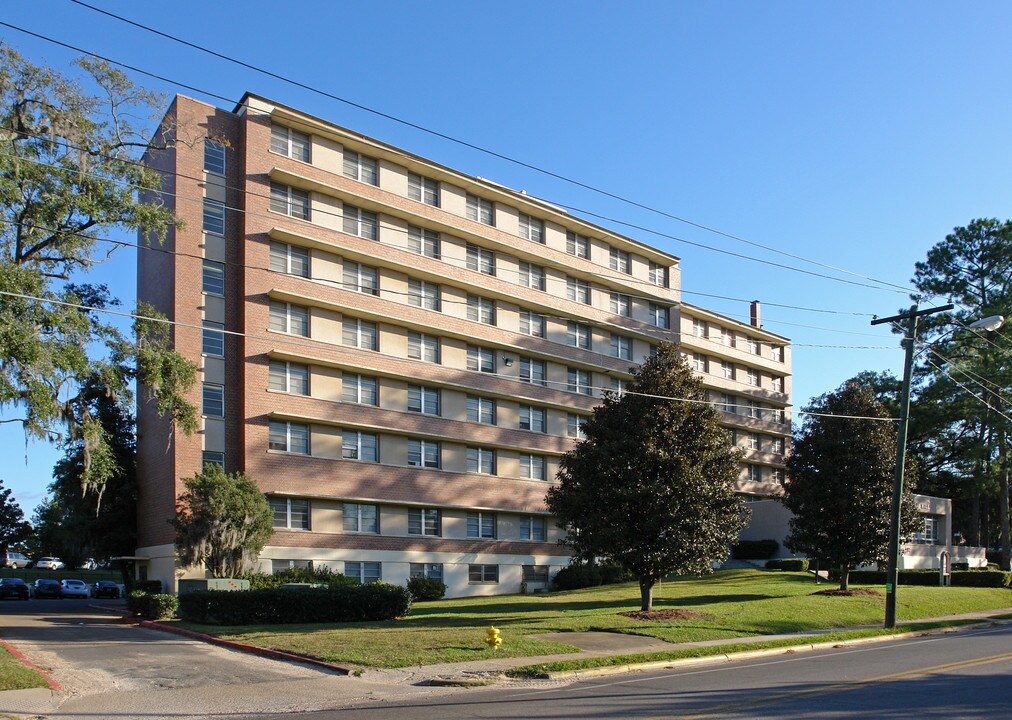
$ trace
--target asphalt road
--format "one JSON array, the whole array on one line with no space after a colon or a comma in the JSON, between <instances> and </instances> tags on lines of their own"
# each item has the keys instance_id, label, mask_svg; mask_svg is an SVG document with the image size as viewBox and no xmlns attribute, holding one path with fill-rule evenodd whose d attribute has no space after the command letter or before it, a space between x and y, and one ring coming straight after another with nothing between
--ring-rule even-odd
<instances>
[{"instance_id":1,"label":"asphalt road","mask_svg":"<svg viewBox=\"0 0 1012 720\"><path fill-rule=\"evenodd\" d=\"M1012 626L1005 626L877 644L854 645L825 651L778 655L723 664L605 676L560 688L481 689L447 698L388 703L380 702L355 708L306 714L314 720L376 720L397 717L425 720L484 718L734 718L789 718L822 719L859 718L978 719L1012 718Z\"/></svg>"}]
</instances>

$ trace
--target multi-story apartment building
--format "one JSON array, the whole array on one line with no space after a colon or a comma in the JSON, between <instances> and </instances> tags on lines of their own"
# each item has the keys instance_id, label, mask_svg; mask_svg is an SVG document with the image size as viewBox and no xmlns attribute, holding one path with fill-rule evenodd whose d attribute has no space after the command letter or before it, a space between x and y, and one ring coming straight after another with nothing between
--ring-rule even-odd
<instances>
[{"instance_id":1,"label":"multi-story apartment building","mask_svg":"<svg viewBox=\"0 0 1012 720\"><path fill-rule=\"evenodd\" d=\"M581 422L607 390L621 391L635 366L661 341L681 341L747 455L740 490L764 496L778 491L789 429L790 349L784 337L680 302L678 258L580 219L546 202L446 167L257 96L247 95L231 113L178 95L161 129L175 141L169 149L149 152L145 161L166 173L163 200L185 221L158 251L139 252L139 295L174 321L174 346L202 368L193 399L202 409L201 430L187 437L145 404L139 412L139 571L174 588L174 579L194 570L176 567L171 524L182 482L210 462L250 474L270 499L277 531L259 559L263 570L322 564L356 578L402 583L414 573L440 578L454 595L512 592L538 586L569 560L543 501L562 455L579 435Z\"/></svg>"}]
</instances>

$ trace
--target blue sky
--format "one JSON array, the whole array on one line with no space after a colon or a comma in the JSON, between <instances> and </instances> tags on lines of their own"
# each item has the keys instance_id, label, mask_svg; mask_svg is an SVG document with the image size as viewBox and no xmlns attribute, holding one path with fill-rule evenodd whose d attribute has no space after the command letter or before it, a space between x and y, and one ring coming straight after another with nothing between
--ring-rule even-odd
<instances>
[{"instance_id":1,"label":"blue sky","mask_svg":"<svg viewBox=\"0 0 1012 720\"><path fill-rule=\"evenodd\" d=\"M334 94L728 234L905 287L916 262L953 227L977 217L1006 217L1012 179L1009 172L1012 58L1006 48L1012 8L1009 3L612 2L304 2L204 2L144 3L116 0L89 0L97 6ZM251 90L449 165L547 199L712 247L854 280L842 275L627 205L182 47L63 0L3 4L0 19L229 98ZM902 359L896 337L853 313L891 314L910 302L902 293L836 282L718 253L616 224L615 229L681 257L684 300L745 320L748 303L703 297L693 292L764 301L764 326L794 340L794 398L797 408L863 369L899 371ZM28 514L44 495L58 452L38 442L26 445L18 425L2 424L0 446L8 460L1 475ZM134 253L126 249L97 274L130 307L135 298ZM34 60L65 68L75 53L0 27L0 36ZM147 87L172 94L178 87L138 76ZM774 307L773 302L842 312L816 313ZM873 346L878 349L832 348L812 345Z\"/></svg>"}]
</instances>

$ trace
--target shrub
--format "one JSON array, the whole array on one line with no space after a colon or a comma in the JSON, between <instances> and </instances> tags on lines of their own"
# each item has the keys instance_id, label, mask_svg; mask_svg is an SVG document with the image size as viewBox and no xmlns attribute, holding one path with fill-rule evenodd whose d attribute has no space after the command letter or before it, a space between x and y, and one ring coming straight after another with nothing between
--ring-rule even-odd
<instances>
[{"instance_id":1,"label":"shrub","mask_svg":"<svg viewBox=\"0 0 1012 720\"><path fill-rule=\"evenodd\" d=\"M617 565L610 564L598 566L598 570L601 578L601 584L605 585L610 584L614 584L631 581L635 579L632 573Z\"/></svg>"},{"instance_id":2,"label":"shrub","mask_svg":"<svg viewBox=\"0 0 1012 720\"><path fill-rule=\"evenodd\" d=\"M970 569L968 562L953 562L951 565L951 569L954 571L965 571Z\"/></svg>"},{"instance_id":3,"label":"shrub","mask_svg":"<svg viewBox=\"0 0 1012 720\"><path fill-rule=\"evenodd\" d=\"M176 613L178 605L178 600L176 596L167 594L155 594L147 593L141 590L133 590L127 597L127 607L132 612L148 619L163 619L173 617Z\"/></svg>"},{"instance_id":4,"label":"shrub","mask_svg":"<svg viewBox=\"0 0 1012 720\"><path fill-rule=\"evenodd\" d=\"M1012 580L1012 573L1004 571L973 570L975 571L954 571L951 575L951 584L954 586L977 587L1009 587Z\"/></svg>"},{"instance_id":5,"label":"shrub","mask_svg":"<svg viewBox=\"0 0 1012 720\"><path fill-rule=\"evenodd\" d=\"M179 614L183 619L197 623L225 625L343 622L387 620L406 615L410 611L411 595L406 588L379 582L362 585L338 585L322 588L270 588L245 592L199 591L188 593L180 598Z\"/></svg>"},{"instance_id":6,"label":"shrub","mask_svg":"<svg viewBox=\"0 0 1012 720\"><path fill-rule=\"evenodd\" d=\"M553 582L556 588L562 590L569 590L597 586L602 584L602 577L599 569L596 565L582 564L572 564L557 571Z\"/></svg>"},{"instance_id":7,"label":"shrub","mask_svg":"<svg viewBox=\"0 0 1012 720\"><path fill-rule=\"evenodd\" d=\"M280 588L283 584L298 583L325 584L329 586L359 584L357 579L349 578L339 573L332 571L328 566L321 566L310 569L295 567L289 568L270 574L259 572L251 572L240 576L250 582L250 590L255 590L271 588Z\"/></svg>"},{"instance_id":8,"label":"shrub","mask_svg":"<svg viewBox=\"0 0 1012 720\"><path fill-rule=\"evenodd\" d=\"M775 539L754 540L756 541L743 540L732 545L731 552L732 558L740 560L753 560L768 559L775 556L779 548L779 544Z\"/></svg>"},{"instance_id":9,"label":"shrub","mask_svg":"<svg viewBox=\"0 0 1012 720\"><path fill-rule=\"evenodd\" d=\"M797 572L804 572L808 571L810 562L808 559L780 559L778 560L770 560L766 562L765 569L775 570L779 570Z\"/></svg>"},{"instance_id":10,"label":"shrub","mask_svg":"<svg viewBox=\"0 0 1012 720\"><path fill-rule=\"evenodd\" d=\"M408 580L407 589L410 594L413 601L436 600L443 598L446 592L446 585L439 581L422 577L412 577Z\"/></svg>"}]
</instances>

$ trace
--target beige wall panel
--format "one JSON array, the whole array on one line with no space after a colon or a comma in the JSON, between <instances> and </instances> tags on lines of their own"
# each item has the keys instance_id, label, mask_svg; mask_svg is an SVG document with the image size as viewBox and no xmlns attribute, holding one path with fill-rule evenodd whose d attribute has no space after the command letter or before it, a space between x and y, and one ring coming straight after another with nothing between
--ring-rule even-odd
<instances>
[{"instance_id":1,"label":"beige wall panel","mask_svg":"<svg viewBox=\"0 0 1012 720\"><path fill-rule=\"evenodd\" d=\"M443 537L457 539L466 537L467 528L466 521L466 513L459 511L444 511L442 517L442 525Z\"/></svg>"},{"instance_id":2,"label":"beige wall panel","mask_svg":"<svg viewBox=\"0 0 1012 720\"><path fill-rule=\"evenodd\" d=\"M442 356L442 365L452 368L466 369L467 363L467 357L466 342L460 340L443 338L441 352Z\"/></svg>"},{"instance_id":3,"label":"beige wall panel","mask_svg":"<svg viewBox=\"0 0 1012 720\"><path fill-rule=\"evenodd\" d=\"M332 283L343 283L343 265L341 257L332 253L317 249L310 249L310 269L311 277ZM330 285L336 288L337 285Z\"/></svg>"},{"instance_id":4,"label":"beige wall panel","mask_svg":"<svg viewBox=\"0 0 1012 720\"><path fill-rule=\"evenodd\" d=\"M407 411L408 393L408 383L382 377L379 381L379 399L381 407L392 410Z\"/></svg>"},{"instance_id":5,"label":"beige wall panel","mask_svg":"<svg viewBox=\"0 0 1012 720\"><path fill-rule=\"evenodd\" d=\"M500 450L497 457L498 465L497 470L499 476L504 477L515 478L519 477L519 456L517 452L505 450ZM516 534L508 536L515 539ZM500 514L500 518L505 517Z\"/></svg>"},{"instance_id":6,"label":"beige wall panel","mask_svg":"<svg viewBox=\"0 0 1012 720\"><path fill-rule=\"evenodd\" d=\"M343 174L343 151L341 145L329 139L314 135L311 138L311 159L313 165L329 172L339 175Z\"/></svg>"},{"instance_id":7,"label":"beige wall panel","mask_svg":"<svg viewBox=\"0 0 1012 720\"><path fill-rule=\"evenodd\" d=\"M444 285L442 288L442 307L443 313L451 317L462 318L467 318L467 292L463 289Z\"/></svg>"},{"instance_id":8,"label":"beige wall panel","mask_svg":"<svg viewBox=\"0 0 1012 720\"><path fill-rule=\"evenodd\" d=\"M513 235L518 235L519 231L519 211L513 207L494 201L495 227L504 232Z\"/></svg>"},{"instance_id":9,"label":"beige wall panel","mask_svg":"<svg viewBox=\"0 0 1012 720\"><path fill-rule=\"evenodd\" d=\"M399 507L380 506L379 510L380 518L379 524L380 530L383 535L390 535L405 536L408 532L408 519L407 508ZM384 575L386 568L384 563Z\"/></svg>"},{"instance_id":10,"label":"beige wall panel","mask_svg":"<svg viewBox=\"0 0 1012 720\"><path fill-rule=\"evenodd\" d=\"M224 237L216 235L204 234L204 239L203 243L204 249L204 257L218 262L225 262L227 258L226 251L226 241Z\"/></svg>"},{"instance_id":11,"label":"beige wall panel","mask_svg":"<svg viewBox=\"0 0 1012 720\"><path fill-rule=\"evenodd\" d=\"M552 435L565 437L567 433L568 423L568 413L560 410L549 409L547 412L546 425L548 433Z\"/></svg>"},{"instance_id":12,"label":"beige wall panel","mask_svg":"<svg viewBox=\"0 0 1012 720\"><path fill-rule=\"evenodd\" d=\"M519 404L516 402L508 401L499 401L497 407L497 424L501 427L513 429L517 428L519 423Z\"/></svg>"},{"instance_id":13,"label":"beige wall panel","mask_svg":"<svg viewBox=\"0 0 1012 720\"><path fill-rule=\"evenodd\" d=\"M312 531L316 532L339 533L343 531L343 513L341 503L336 501L312 499L310 503L310 526Z\"/></svg>"},{"instance_id":14,"label":"beige wall panel","mask_svg":"<svg viewBox=\"0 0 1012 720\"><path fill-rule=\"evenodd\" d=\"M551 483L554 482L560 467L560 458L554 456L546 458L546 476L547 482Z\"/></svg>"},{"instance_id":15,"label":"beige wall panel","mask_svg":"<svg viewBox=\"0 0 1012 720\"><path fill-rule=\"evenodd\" d=\"M516 305L508 303L499 300L497 311L497 326L505 330L513 332L519 332L519 314L520 308Z\"/></svg>"},{"instance_id":16,"label":"beige wall panel","mask_svg":"<svg viewBox=\"0 0 1012 720\"><path fill-rule=\"evenodd\" d=\"M594 352L610 356L611 354L611 333L597 328L591 328L591 344L590 349Z\"/></svg>"},{"instance_id":17,"label":"beige wall panel","mask_svg":"<svg viewBox=\"0 0 1012 720\"><path fill-rule=\"evenodd\" d=\"M566 232L565 227L549 221L545 221L545 245L550 248L554 249L561 252L566 252Z\"/></svg>"},{"instance_id":18,"label":"beige wall panel","mask_svg":"<svg viewBox=\"0 0 1012 720\"><path fill-rule=\"evenodd\" d=\"M312 456L334 459L340 459L342 455L342 430L336 427L317 425L311 425L310 447Z\"/></svg>"},{"instance_id":19,"label":"beige wall panel","mask_svg":"<svg viewBox=\"0 0 1012 720\"><path fill-rule=\"evenodd\" d=\"M640 255L634 253L630 253L631 257L631 275L635 278L644 281L649 281L649 263L648 259Z\"/></svg>"},{"instance_id":20,"label":"beige wall panel","mask_svg":"<svg viewBox=\"0 0 1012 720\"><path fill-rule=\"evenodd\" d=\"M334 197L316 192L311 192L311 220L314 224L334 230L343 231L343 206L340 200Z\"/></svg>"},{"instance_id":21,"label":"beige wall panel","mask_svg":"<svg viewBox=\"0 0 1012 720\"><path fill-rule=\"evenodd\" d=\"M649 358L651 349L652 343L642 340L633 338L632 347L632 362L637 363L643 363Z\"/></svg>"},{"instance_id":22,"label":"beige wall panel","mask_svg":"<svg viewBox=\"0 0 1012 720\"><path fill-rule=\"evenodd\" d=\"M409 224L406 220L386 215L381 216L378 232L378 238L381 243L406 250L408 246L408 228Z\"/></svg>"},{"instance_id":23,"label":"beige wall panel","mask_svg":"<svg viewBox=\"0 0 1012 720\"><path fill-rule=\"evenodd\" d=\"M397 357L407 357L407 329L383 324L380 327L380 336L379 340L382 351L385 354Z\"/></svg>"},{"instance_id":24,"label":"beige wall panel","mask_svg":"<svg viewBox=\"0 0 1012 720\"><path fill-rule=\"evenodd\" d=\"M467 393L444 389L441 394L441 405L442 417L453 420L466 421L466 403Z\"/></svg>"},{"instance_id":25,"label":"beige wall panel","mask_svg":"<svg viewBox=\"0 0 1012 720\"><path fill-rule=\"evenodd\" d=\"M548 388L555 390L560 390L565 391L568 380L567 367L556 363L549 362L547 365L547 370Z\"/></svg>"},{"instance_id":26,"label":"beige wall panel","mask_svg":"<svg viewBox=\"0 0 1012 720\"><path fill-rule=\"evenodd\" d=\"M380 459L381 463L386 464L403 466L407 465L408 439L402 436L386 435L380 436L379 445Z\"/></svg>"},{"instance_id":27,"label":"beige wall panel","mask_svg":"<svg viewBox=\"0 0 1012 720\"><path fill-rule=\"evenodd\" d=\"M589 260L594 263L604 266L605 268L609 268L610 252L610 244L603 239L591 237L589 241L589 249L590 253Z\"/></svg>"},{"instance_id":28,"label":"beige wall panel","mask_svg":"<svg viewBox=\"0 0 1012 720\"><path fill-rule=\"evenodd\" d=\"M205 381L218 384L225 384L225 364L223 358L203 356L203 375Z\"/></svg>"},{"instance_id":29,"label":"beige wall panel","mask_svg":"<svg viewBox=\"0 0 1012 720\"><path fill-rule=\"evenodd\" d=\"M552 342L563 344L567 344L568 323L557 319L546 318L545 323L546 339Z\"/></svg>"},{"instance_id":30,"label":"beige wall panel","mask_svg":"<svg viewBox=\"0 0 1012 720\"><path fill-rule=\"evenodd\" d=\"M221 452L225 451L225 425L224 420L217 418L204 418L204 426L203 430L204 440L203 446L205 450Z\"/></svg>"},{"instance_id":31,"label":"beige wall panel","mask_svg":"<svg viewBox=\"0 0 1012 720\"><path fill-rule=\"evenodd\" d=\"M545 269L546 285L546 293L552 296L562 298L567 298L567 278L563 271L551 267Z\"/></svg>"},{"instance_id":32,"label":"beige wall panel","mask_svg":"<svg viewBox=\"0 0 1012 720\"><path fill-rule=\"evenodd\" d=\"M379 169L379 185L382 189L397 195L406 197L408 193L408 172L406 168L392 163L386 160L382 159L378 161Z\"/></svg>"},{"instance_id":33,"label":"beige wall panel","mask_svg":"<svg viewBox=\"0 0 1012 720\"><path fill-rule=\"evenodd\" d=\"M379 279L380 297L396 302L405 304L409 304L408 290L409 288L409 275L386 268L378 269Z\"/></svg>"},{"instance_id":34,"label":"beige wall panel","mask_svg":"<svg viewBox=\"0 0 1012 720\"><path fill-rule=\"evenodd\" d=\"M463 189L445 182L440 182L440 205L442 209L449 213L463 217L466 215L466 193Z\"/></svg>"},{"instance_id":35,"label":"beige wall panel","mask_svg":"<svg viewBox=\"0 0 1012 720\"><path fill-rule=\"evenodd\" d=\"M335 402L340 401L342 397L343 383L343 374L339 369L317 366L310 366L310 389L312 397Z\"/></svg>"},{"instance_id":36,"label":"beige wall panel","mask_svg":"<svg viewBox=\"0 0 1012 720\"><path fill-rule=\"evenodd\" d=\"M442 469L450 472L467 472L466 446L454 443L443 442L441 447L442 459Z\"/></svg>"},{"instance_id":37,"label":"beige wall panel","mask_svg":"<svg viewBox=\"0 0 1012 720\"><path fill-rule=\"evenodd\" d=\"M319 308L310 308L310 326L311 336L314 340L336 344L342 344L342 315L337 312Z\"/></svg>"}]
</instances>

